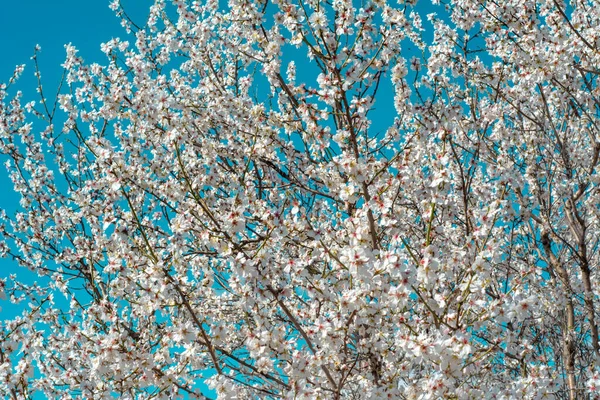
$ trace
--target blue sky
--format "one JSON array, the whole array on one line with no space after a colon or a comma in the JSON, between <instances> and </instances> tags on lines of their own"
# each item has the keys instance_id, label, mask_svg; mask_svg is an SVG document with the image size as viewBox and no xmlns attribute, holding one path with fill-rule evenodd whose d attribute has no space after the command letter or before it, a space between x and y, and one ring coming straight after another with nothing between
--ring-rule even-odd
<instances>
[{"instance_id":1,"label":"blue sky","mask_svg":"<svg viewBox=\"0 0 600 400\"><path fill-rule=\"evenodd\" d=\"M118 19L108 7L109 0L52 0L22 0L18 1L0 0L0 45L3 54L0 70L2 76L10 74L13 64L28 62L36 43L42 46L44 55L40 61L49 75L51 70L58 75L64 55L64 44L71 42L79 48L84 57L101 58L99 45L112 37L124 33ZM121 0L126 10L130 10L134 20L143 21L151 2L142 0Z\"/></svg>"}]
</instances>

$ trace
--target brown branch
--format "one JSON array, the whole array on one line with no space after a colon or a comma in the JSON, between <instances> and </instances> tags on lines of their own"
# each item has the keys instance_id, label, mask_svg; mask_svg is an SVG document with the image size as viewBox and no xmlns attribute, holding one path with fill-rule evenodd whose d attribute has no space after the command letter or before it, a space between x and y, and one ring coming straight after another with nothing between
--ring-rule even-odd
<instances>
[{"instance_id":1,"label":"brown branch","mask_svg":"<svg viewBox=\"0 0 600 400\"><path fill-rule=\"evenodd\" d=\"M315 355L316 351L310 339L304 330L299 322L296 318L287 307L280 299L277 291L270 286L266 287L273 296L277 303L284 312L301 335L302 336L311 352ZM325 374L329 382L337 393L338 387L330 372L326 366L322 365L321 364L321 368Z\"/></svg>"}]
</instances>

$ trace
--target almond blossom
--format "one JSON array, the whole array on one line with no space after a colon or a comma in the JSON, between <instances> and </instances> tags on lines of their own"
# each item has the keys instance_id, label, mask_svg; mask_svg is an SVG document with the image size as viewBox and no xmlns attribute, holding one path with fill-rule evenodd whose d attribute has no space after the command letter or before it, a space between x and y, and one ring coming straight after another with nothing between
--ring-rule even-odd
<instances>
[{"instance_id":1,"label":"almond blossom","mask_svg":"<svg viewBox=\"0 0 600 400\"><path fill-rule=\"evenodd\" d=\"M503 2L455 0L424 7L418 2L245 0L217 1L156 0L144 26L135 25L117 0L111 3L125 31L100 45L106 62L87 64L73 44L66 45L65 78L56 100L44 98L36 54L31 63L40 83L38 100L31 102L17 89L23 65L0 86L0 150L21 205L15 214L0 213L0 252L20 264L19 272L0 281L0 294L18 314L0 322L0 394L10 398L229 398L340 399L597 398L600 379L598 318L599 210L600 8L591 1L508 0Z\"/></svg>"}]
</instances>

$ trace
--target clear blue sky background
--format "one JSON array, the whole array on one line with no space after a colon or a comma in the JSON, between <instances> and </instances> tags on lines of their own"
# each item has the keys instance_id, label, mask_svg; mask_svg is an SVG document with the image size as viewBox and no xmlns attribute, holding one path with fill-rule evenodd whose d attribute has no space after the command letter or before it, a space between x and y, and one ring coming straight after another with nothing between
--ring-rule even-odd
<instances>
[{"instance_id":1,"label":"clear blue sky background","mask_svg":"<svg viewBox=\"0 0 600 400\"><path fill-rule=\"evenodd\" d=\"M100 44L114 37L126 35L120 25L120 21L108 7L109 0L0 0L0 46L2 54L0 61L0 81L5 81L11 74L15 65L24 63L31 67L30 59L35 45L39 44L42 48L39 60L46 85L50 88L56 88L62 71L60 66L65 58L64 45L70 42L76 46L86 61L102 61L106 59L100 51ZM148 9L152 2L145 0L121 0L123 5L135 22L144 23ZM34 88L21 85L20 89L26 92ZM25 76L31 76L32 67Z\"/></svg>"}]
</instances>

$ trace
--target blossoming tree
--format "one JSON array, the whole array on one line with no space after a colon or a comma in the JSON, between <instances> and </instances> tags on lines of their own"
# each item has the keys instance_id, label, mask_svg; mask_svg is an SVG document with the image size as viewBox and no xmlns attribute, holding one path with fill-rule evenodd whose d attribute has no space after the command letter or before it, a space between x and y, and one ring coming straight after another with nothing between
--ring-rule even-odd
<instances>
[{"instance_id":1,"label":"blossoming tree","mask_svg":"<svg viewBox=\"0 0 600 400\"><path fill-rule=\"evenodd\" d=\"M450 0L425 12L408 0L392 4L376 0L359 5L347 0L293 2L288 0L172 1L156 0L145 27L135 25L116 1L113 5L131 40L114 39L101 45L107 63L87 65L68 44L63 87L56 100L45 98L40 81L40 101L27 104L13 88L22 68L0 90L0 146L16 191L21 195L20 212L2 218L2 252L41 277L35 284L16 275L2 282L10 301L28 303L22 315L0 325L0 394L17 399L42 394L50 398L166 398L183 396L205 398L207 384L222 398L356 399L409 398L599 398L600 378L598 322L600 213L600 84L600 9L594 0Z\"/></svg>"}]
</instances>

